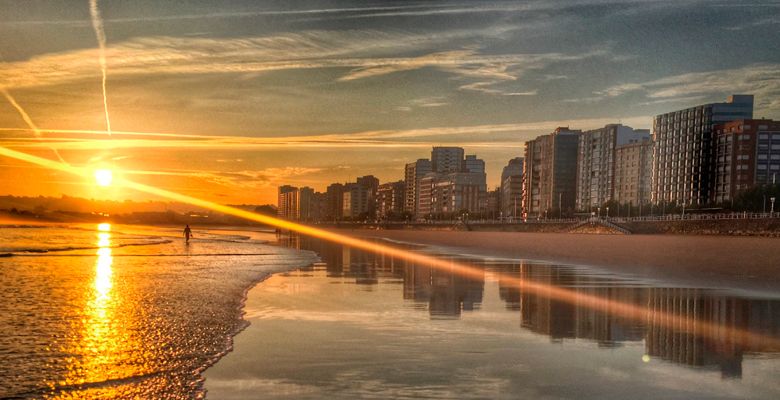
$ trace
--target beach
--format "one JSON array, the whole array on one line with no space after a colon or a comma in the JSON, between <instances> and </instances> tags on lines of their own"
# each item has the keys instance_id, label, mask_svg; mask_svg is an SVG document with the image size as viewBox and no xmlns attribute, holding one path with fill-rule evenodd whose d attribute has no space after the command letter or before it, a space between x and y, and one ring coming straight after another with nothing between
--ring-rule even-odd
<instances>
[{"instance_id":1,"label":"beach","mask_svg":"<svg viewBox=\"0 0 780 400\"><path fill-rule=\"evenodd\" d=\"M520 396L574 398L580 393L606 398L776 398L780 390L770 377L778 373L780 348L760 338L780 338L780 302L772 267L777 265L776 240L756 238L531 234L502 232L386 231L350 230L342 233L469 264L483 271L482 276L467 276L305 237L281 235L244 228L194 228L195 239L187 246L178 227L20 224L0 226L0 281L5 289L0 296L0 323L13 329L0 338L0 362L10 367L0 372L0 397L56 397L277 398L516 398ZM639 307L661 303L637 320L592 310L583 302L567 303L520 289L505 277L536 282ZM716 324L717 332L699 331L692 335L657 322L671 304L684 306L673 311L691 323ZM733 330L756 333L758 338L734 338ZM737 263L749 250L757 256ZM556 379L562 372L571 378L565 383ZM697 309L721 311L701 314Z\"/></svg>"},{"instance_id":2,"label":"beach","mask_svg":"<svg viewBox=\"0 0 780 400\"><path fill-rule=\"evenodd\" d=\"M548 398L561 399L597 398L614 399L774 399L780 396L780 387L774 378L780 370L780 299L757 292L716 289L611 273L609 269L515 259L450 252L442 246L393 245L467 264L484 272L480 275L461 276L456 269L435 268L308 238L292 237L279 244L316 252L322 261L295 271L275 274L248 291L245 308L248 327L235 337L233 350L203 374L208 399L278 398L315 399L325 398L482 399ZM587 299L592 296L644 310L634 318L592 309ZM562 301L550 296L549 291L524 291L514 278L575 293L575 301ZM432 243L454 243L446 235L426 239ZM671 313L682 321L678 324L665 323ZM425 238L397 235L396 241Z\"/></svg>"},{"instance_id":3,"label":"beach","mask_svg":"<svg viewBox=\"0 0 780 400\"><path fill-rule=\"evenodd\" d=\"M583 265L606 270L613 273L635 275L645 278L704 286L763 291L776 294L780 293L780 238L686 235L605 235L550 233L396 230L379 230L356 229L339 231L344 234L368 238L382 238L398 241L445 248L449 251L461 254L467 253L485 257L504 257Z\"/></svg>"}]
</instances>

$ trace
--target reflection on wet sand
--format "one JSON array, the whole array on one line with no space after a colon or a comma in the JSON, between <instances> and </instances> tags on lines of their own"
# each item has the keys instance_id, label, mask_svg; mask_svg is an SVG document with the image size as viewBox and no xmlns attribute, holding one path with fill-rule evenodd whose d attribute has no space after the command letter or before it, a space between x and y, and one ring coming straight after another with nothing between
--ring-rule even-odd
<instances>
[{"instance_id":1,"label":"reflection on wet sand","mask_svg":"<svg viewBox=\"0 0 780 400\"><path fill-rule=\"evenodd\" d=\"M774 354L780 353L776 340L760 340L780 337L780 300L739 297L707 289L654 287L635 281L593 274L580 268L523 262L488 262L451 258L458 261L481 266L484 272L483 278L466 277L450 271L413 264L384 255L365 252L306 238L280 236L280 242L290 247L315 251L321 256L329 277L353 277L356 284L372 285L403 280L403 298L411 301L417 309L427 310L432 318L458 318L462 312L478 311L483 295L486 279L498 278L499 295L508 310L519 312L520 326L529 331L547 336L554 342L563 342L568 339L583 339L596 342L600 348L613 348L628 342L645 342L645 361L655 358L686 366L718 370L723 378L740 378L742 374L742 360L745 355ZM565 287L586 299L593 296L639 307L644 310L645 318L639 320L607 312L597 311L587 306L587 301L564 302L538 292L524 291L511 283L513 277L557 287ZM676 317L674 324L667 320L672 316Z\"/></svg>"}]
</instances>

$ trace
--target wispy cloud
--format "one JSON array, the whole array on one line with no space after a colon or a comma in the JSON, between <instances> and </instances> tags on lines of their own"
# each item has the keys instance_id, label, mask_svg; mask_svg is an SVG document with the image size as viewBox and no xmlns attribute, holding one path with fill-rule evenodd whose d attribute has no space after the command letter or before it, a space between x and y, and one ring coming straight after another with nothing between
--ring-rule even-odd
<instances>
[{"instance_id":1,"label":"wispy cloud","mask_svg":"<svg viewBox=\"0 0 780 400\"><path fill-rule=\"evenodd\" d=\"M645 82L619 84L594 92L594 96L582 98L563 100L567 102L596 102L625 95L631 93L641 93L649 99L639 105L647 105L679 101L693 101L717 96L721 98L730 94L755 94L757 109L780 112L780 64L771 64L761 63L730 69L689 73L670 76Z\"/></svg>"},{"instance_id":2,"label":"wispy cloud","mask_svg":"<svg viewBox=\"0 0 780 400\"><path fill-rule=\"evenodd\" d=\"M202 180L212 184L228 187L257 188L265 188L277 185L281 182L290 182L299 177L320 172L322 168L300 167L286 166L288 167L274 167L257 170L225 171L205 170L166 169L158 170L125 170L121 173L128 175L148 175L181 177Z\"/></svg>"},{"instance_id":3,"label":"wispy cloud","mask_svg":"<svg viewBox=\"0 0 780 400\"><path fill-rule=\"evenodd\" d=\"M399 54L422 51L442 46L454 37L477 34L473 31L456 31L433 35L360 30L335 32L313 31L261 37L224 39L181 37L145 37L114 44L106 48L106 57L112 75L195 74L222 73L245 74L282 70L325 68L343 68L351 70L337 80L344 82L423 68L435 68L461 78L475 81L462 84L462 90L476 90L488 93L499 91L504 94L530 95L531 91L512 92L498 89L496 84L515 80L529 69L540 69L553 63L581 60L588 57L607 56L608 52L602 50L576 54L551 53L531 54L481 54L477 48L438 51L418 56L382 56L382 54ZM95 78L97 74L94 61L100 57L99 49L83 49L69 52L42 55L25 61L5 63L0 71L0 87L17 88L53 85Z\"/></svg>"},{"instance_id":4,"label":"wispy cloud","mask_svg":"<svg viewBox=\"0 0 780 400\"><path fill-rule=\"evenodd\" d=\"M45 142L15 135L20 129L0 128L0 143L10 147L31 147L52 146L62 150L99 150L108 147L116 149L127 148L156 148L259 149L293 149L330 147L337 148L425 148L445 142L450 138L457 138L459 144L468 147L521 147L524 141L539 135L548 133L560 126L569 126L575 129L590 129L617 122L615 118L585 118L517 123L459 126L444 126L413 129L365 131L361 132L267 138L259 137L195 135L159 133L113 131L114 137L110 140L100 136L100 131L56 130L44 129L40 131L59 133L57 138L48 134ZM620 120L625 124L640 128L650 126L652 116L633 116ZM498 134L515 135L515 140L497 140L492 136Z\"/></svg>"}]
</instances>

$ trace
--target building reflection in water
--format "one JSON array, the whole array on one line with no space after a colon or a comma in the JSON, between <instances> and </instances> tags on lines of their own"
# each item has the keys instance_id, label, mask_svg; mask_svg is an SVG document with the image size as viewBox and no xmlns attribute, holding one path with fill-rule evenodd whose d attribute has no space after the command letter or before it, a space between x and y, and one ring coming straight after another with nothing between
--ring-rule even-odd
<instances>
[{"instance_id":1,"label":"building reflection in water","mask_svg":"<svg viewBox=\"0 0 780 400\"><path fill-rule=\"evenodd\" d=\"M532 332L548 336L552 342L560 343L574 339L593 341L603 348L617 347L630 342L645 342L645 359L654 358L692 367L719 370L724 378L741 378L744 354L780 353L780 347L760 339L780 337L780 300L746 298L724 295L711 290L688 288L667 288L651 287L634 282L590 274L573 267L548 265L519 261L513 262L484 264L484 269L497 274L499 295L508 310L518 312L521 327ZM459 318L462 312L478 310L483 297L485 279L472 279L447 271L409 263L405 261L304 237L280 236L280 243L291 247L318 252L325 266L328 277L353 277L356 284L375 285L386 280L403 279L403 298L414 302L418 309L427 309L432 318ZM647 311L643 320L632 319L586 307L586 301L564 302L538 292L525 292L509 283L508 276L558 287L565 287L585 296L595 296L616 302L641 307ZM681 317L677 328L662 320L670 315ZM748 336L744 332L760 334Z\"/></svg>"}]
</instances>

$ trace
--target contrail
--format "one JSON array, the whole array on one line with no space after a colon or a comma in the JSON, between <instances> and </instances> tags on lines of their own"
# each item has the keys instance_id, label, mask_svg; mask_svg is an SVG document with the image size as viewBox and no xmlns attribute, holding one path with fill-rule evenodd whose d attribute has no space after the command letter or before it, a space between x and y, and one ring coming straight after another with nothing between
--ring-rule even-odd
<instances>
[{"instance_id":1,"label":"contrail","mask_svg":"<svg viewBox=\"0 0 780 400\"><path fill-rule=\"evenodd\" d=\"M107 42L103 24L98 7L97 0L90 0L90 12L93 28L95 32L99 47L99 59L102 75L102 89L103 101L106 124L106 130L109 136L111 135L111 127L108 108L106 85L107 77L107 67L105 51Z\"/></svg>"},{"instance_id":2,"label":"contrail","mask_svg":"<svg viewBox=\"0 0 780 400\"><path fill-rule=\"evenodd\" d=\"M651 310L645 307L579 292L564 287L560 287L504 274L495 274L499 278L523 291L570 304L580 305L589 309L640 321L646 321L651 311L657 324L684 333L707 335L716 338L730 336L739 341L761 343L771 348L780 347L780 338L764 334L701 320L692 323L683 316L668 312ZM120 186L167 199L208 209L248 220L265 224L358 249L364 250L454 273L467 278L483 278L484 270L455 261L443 259L337 233L326 230L236 208L135 182L120 177L113 181ZM10 149L0 146L0 155L24 161L47 168L61 171L88 179L93 179L93 171L88 168L71 166Z\"/></svg>"},{"instance_id":3,"label":"contrail","mask_svg":"<svg viewBox=\"0 0 780 400\"><path fill-rule=\"evenodd\" d=\"M0 88L0 92L17 111L25 122L30 128L33 132L36 138L39 139L42 137L41 131L33 121L29 115L24 109L8 91L4 88ZM61 162L67 164L67 163L55 147L48 146L55 154L60 161Z\"/></svg>"}]
</instances>

